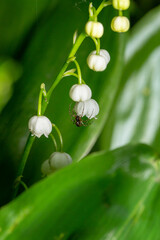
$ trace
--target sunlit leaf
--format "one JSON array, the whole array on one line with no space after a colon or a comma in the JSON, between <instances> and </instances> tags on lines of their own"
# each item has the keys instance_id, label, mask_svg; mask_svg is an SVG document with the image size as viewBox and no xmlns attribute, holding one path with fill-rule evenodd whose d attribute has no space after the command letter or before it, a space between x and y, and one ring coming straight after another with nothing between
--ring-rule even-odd
<instances>
[{"instance_id":1,"label":"sunlit leaf","mask_svg":"<svg viewBox=\"0 0 160 240\"><path fill-rule=\"evenodd\" d=\"M157 7L145 16L132 30L125 53L125 65L121 81L119 92L115 101L114 108L112 108L112 113L101 138L101 146L106 149L106 146L113 148L124 145L129 142L141 142L154 145L158 150L159 146L160 120L160 109L159 105L160 99L160 84L159 80L160 72L159 64L160 58L160 49L159 45L160 33L160 7Z\"/></svg>"}]
</instances>

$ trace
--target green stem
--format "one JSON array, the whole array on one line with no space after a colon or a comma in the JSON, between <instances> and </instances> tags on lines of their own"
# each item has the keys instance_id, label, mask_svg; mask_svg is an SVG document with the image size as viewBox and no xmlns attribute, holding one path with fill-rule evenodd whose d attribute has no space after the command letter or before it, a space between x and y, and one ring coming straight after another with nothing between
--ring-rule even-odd
<instances>
[{"instance_id":1,"label":"green stem","mask_svg":"<svg viewBox=\"0 0 160 240\"><path fill-rule=\"evenodd\" d=\"M58 127L54 124L51 125L55 128L55 129L59 137L60 141L61 148L60 149L62 153L63 150L63 140L62 135Z\"/></svg>"},{"instance_id":2,"label":"green stem","mask_svg":"<svg viewBox=\"0 0 160 240\"><path fill-rule=\"evenodd\" d=\"M89 5L89 21L97 21L96 11L95 6L94 8L91 2Z\"/></svg>"},{"instance_id":3,"label":"green stem","mask_svg":"<svg viewBox=\"0 0 160 240\"><path fill-rule=\"evenodd\" d=\"M38 107L37 115L40 116L41 116L41 112L42 100L43 93L43 89L41 89L39 94Z\"/></svg>"},{"instance_id":4,"label":"green stem","mask_svg":"<svg viewBox=\"0 0 160 240\"><path fill-rule=\"evenodd\" d=\"M15 198L18 192L20 183L24 169L25 165L31 149L33 143L35 139L35 136L33 136L30 134L25 147L22 158L18 171L16 177L15 183L16 185L14 186L13 195L13 199ZM19 179L16 183L16 181L19 177Z\"/></svg>"},{"instance_id":5,"label":"green stem","mask_svg":"<svg viewBox=\"0 0 160 240\"><path fill-rule=\"evenodd\" d=\"M26 184L22 181L20 181L20 184L25 188L23 189L28 190L28 188Z\"/></svg>"},{"instance_id":6,"label":"green stem","mask_svg":"<svg viewBox=\"0 0 160 240\"><path fill-rule=\"evenodd\" d=\"M37 115L39 116L43 115L41 114L42 104L42 97L44 96L46 103L47 101L47 94L45 89L45 85L43 82L40 87L41 89L39 95L38 106L38 110Z\"/></svg>"},{"instance_id":7,"label":"green stem","mask_svg":"<svg viewBox=\"0 0 160 240\"><path fill-rule=\"evenodd\" d=\"M100 39L97 39L92 37L90 38L94 41L96 48L96 54L99 55L100 51Z\"/></svg>"},{"instance_id":8,"label":"green stem","mask_svg":"<svg viewBox=\"0 0 160 240\"><path fill-rule=\"evenodd\" d=\"M57 143L54 136L52 135L54 134L50 134L50 136L54 144L56 152L58 151L58 148Z\"/></svg>"},{"instance_id":9,"label":"green stem","mask_svg":"<svg viewBox=\"0 0 160 240\"><path fill-rule=\"evenodd\" d=\"M98 45L97 43L97 53L99 56L100 52L100 39L98 37L97 41Z\"/></svg>"},{"instance_id":10,"label":"green stem","mask_svg":"<svg viewBox=\"0 0 160 240\"><path fill-rule=\"evenodd\" d=\"M107 1L103 0L102 3L101 3L96 11L96 16L100 15L99 14L103 9L104 8L110 5L112 5L112 1L110 1L110 0L106 2Z\"/></svg>"},{"instance_id":11,"label":"green stem","mask_svg":"<svg viewBox=\"0 0 160 240\"><path fill-rule=\"evenodd\" d=\"M52 93L55 88L61 80L63 76L63 75L67 68L70 62L66 61L61 70L56 79L53 83L47 94L48 101L49 101ZM81 45L84 40L87 36L85 33L81 33L77 39L75 44L73 46L72 50L71 50L69 55L67 59L67 60L72 57L74 57L77 51ZM44 104L44 107L42 107L43 111L42 112L44 113L46 109L47 105L48 104Z\"/></svg>"},{"instance_id":12,"label":"green stem","mask_svg":"<svg viewBox=\"0 0 160 240\"><path fill-rule=\"evenodd\" d=\"M78 76L78 80L79 84L82 84L82 76L80 67L78 62L74 59L73 63L74 62L75 63L77 70Z\"/></svg>"},{"instance_id":13,"label":"green stem","mask_svg":"<svg viewBox=\"0 0 160 240\"><path fill-rule=\"evenodd\" d=\"M122 10L119 10L119 16L123 16L123 14Z\"/></svg>"},{"instance_id":14,"label":"green stem","mask_svg":"<svg viewBox=\"0 0 160 240\"><path fill-rule=\"evenodd\" d=\"M78 75L75 73L71 73L66 75L64 73L63 78L65 77L72 76L76 77L78 80ZM85 82L82 78L82 83L85 84Z\"/></svg>"}]
</instances>

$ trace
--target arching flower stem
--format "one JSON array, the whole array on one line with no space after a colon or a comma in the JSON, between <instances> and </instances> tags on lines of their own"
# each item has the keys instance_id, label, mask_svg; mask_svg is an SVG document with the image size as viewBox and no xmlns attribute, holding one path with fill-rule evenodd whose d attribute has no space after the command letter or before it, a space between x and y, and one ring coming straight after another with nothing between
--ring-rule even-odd
<instances>
[{"instance_id":1,"label":"arching flower stem","mask_svg":"<svg viewBox=\"0 0 160 240\"><path fill-rule=\"evenodd\" d=\"M58 151L58 148L56 140L52 133L51 132L50 136L54 144L56 152Z\"/></svg>"},{"instance_id":2,"label":"arching flower stem","mask_svg":"<svg viewBox=\"0 0 160 240\"><path fill-rule=\"evenodd\" d=\"M78 77L78 83L81 84L82 84L82 77L81 70L79 64L75 58L73 61L75 64L77 69Z\"/></svg>"},{"instance_id":3,"label":"arching flower stem","mask_svg":"<svg viewBox=\"0 0 160 240\"><path fill-rule=\"evenodd\" d=\"M53 129L54 127L59 137L60 143L60 151L63 152L63 140L62 135L59 129L56 125L52 123Z\"/></svg>"},{"instance_id":4,"label":"arching flower stem","mask_svg":"<svg viewBox=\"0 0 160 240\"><path fill-rule=\"evenodd\" d=\"M76 77L78 80L78 75L75 73L71 72L71 73L68 74L68 72L65 76L65 72L63 76L63 77L72 76ZM82 84L86 84L84 80L82 78Z\"/></svg>"},{"instance_id":5,"label":"arching flower stem","mask_svg":"<svg viewBox=\"0 0 160 240\"><path fill-rule=\"evenodd\" d=\"M96 16L100 15L99 14L103 9L104 8L110 5L112 5L112 1L110 0L106 2L107 1L103 0L101 4L99 6L96 11Z\"/></svg>"}]
</instances>

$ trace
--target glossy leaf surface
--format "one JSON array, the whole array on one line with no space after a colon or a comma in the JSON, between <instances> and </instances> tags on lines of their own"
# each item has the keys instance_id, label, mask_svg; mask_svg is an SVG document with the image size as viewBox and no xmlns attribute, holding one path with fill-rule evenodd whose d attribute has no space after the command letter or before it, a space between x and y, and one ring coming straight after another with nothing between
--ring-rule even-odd
<instances>
[{"instance_id":1,"label":"glossy leaf surface","mask_svg":"<svg viewBox=\"0 0 160 240\"><path fill-rule=\"evenodd\" d=\"M156 162L157 157L151 148L145 145L138 145L123 147L110 152L93 153L78 163L74 163L70 166L64 169L59 171L35 185L7 206L1 209L0 216L1 239L12 240L21 238L26 239L58 239L118 239L142 239L147 237L148 240L158 240L159 235L157 225L160 218L154 213L159 211L160 206L157 200L157 195L160 190L157 178L159 173ZM148 227L151 227L149 232Z\"/></svg>"},{"instance_id":2,"label":"glossy leaf surface","mask_svg":"<svg viewBox=\"0 0 160 240\"><path fill-rule=\"evenodd\" d=\"M101 141L104 148L108 145L108 147L113 148L121 146L129 142L135 143L136 142L141 142L151 144L159 150L160 120L160 109L159 105L160 99L160 70L159 66L160 56L160 48L159 44L160 34L160 7L157 7L145 16L132 30L125 52L125 65L122 76L119 92L116 98L110 119L108 122ZM110 133L107 135L108 129Z\"/></svg>"}]
</instances>

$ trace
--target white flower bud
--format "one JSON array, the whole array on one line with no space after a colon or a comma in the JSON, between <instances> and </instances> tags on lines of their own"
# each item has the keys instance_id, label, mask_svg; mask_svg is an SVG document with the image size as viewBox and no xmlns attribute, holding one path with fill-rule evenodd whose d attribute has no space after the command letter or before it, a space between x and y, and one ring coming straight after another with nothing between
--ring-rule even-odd
<instances>
[{"instance_id":1,"label":"white flower bud","mask_svg":"<svg viewBox=\"0 0 160 240\"><path fill-rule=\"evenodd\" d=\"M102 24L103 23L91 21L88 21L85 26L85 30L88 35L95 38L101 38L104 32L104 28Z\"/></svg>"},{"instance_id":2,"label":"white flower bud","mask_svg":"<svg viewBox=\"0 0 160 240\"><path fill-rule=\"evenodd\" d=\"M112 3L114 8L118 10L125 10L129 8L130 4L130 0L113 0Z\"/></svg>"},{"instance_id":3,"label":"white flower bud","mask_svg":"<svg viewBox=\"0 0 160 240\"><path fill-rule=\"evenodd\" d=\"M88 85L84 84L76 84L72 86L70 90L69 95L72 100L76 102L85 101L91 98L92 94L91 90Z\"/></svg>"},{"instance_id":4,"label":"white flower bud","mask_svg":"<svg viewBox=\"0 0 160 240\"><path fill-rule=\"evenodd\" d=\"M117 16L119 17L114 17L112 20L111 25L111 29L116 32L124 32L128 31L128 30L130 26L130 24L128 18L124 16Z\"/></svg>"},{"instance_id":5,"label":"white flower bud","mask_svg":"<svg viewBox=\"0 0 160 240\"><path fill-rule=\"evenodd\" d=\"M106 69L106 68L110 60L110 56L108 52L106 50L102 49L101 48L99 55L96 54L96 51L91 52L88 57L87 60L87 61L89 68L93 70L94 71L98 71L96 72L103 71Z\"/></svg>"},{"instance_id":6,"label":"white flower bud","mask_svg":"<svg viewBox=\"0 0 160 240\"><path fill-rule=\"evenodd\" d=\"M44 134L46 138L47 137L48 139L48 135L51 133L52 129L52 124L48 118L44 116L34 116L29 120L28 127L32 134L32 136L35 136L39 138Z\"/></svg>"},{"instance_id":7,"label":"white flower bud","mask_svg":"<svg viewBox=\"0 0 160 240\"><path fill-rule=\"evenodd\" d=\"M41 166L41 170L42 174L46 176L47 175L51 174L53 171L50 166L48 158L47 160L43 162Z\"/></svg>"},{"instance_id":8,"label":"white flower bud","mask_svg":"<svg viewBox=\"0 0 160 240\"><path fill-rule=\"evenodd\" d=\"M72 163L72 159L70 155L64 152L63 153L61 152L55 152L50 156L49 160L50 166L52 170L53 171L64 167Z\"/></svg>"},{"instance_id":9,"label":"white flower bud","mask_svg":"<svg viewBox=\"0 0 160 240\"><path fill-rule=\"evenodd\" d=\"M78 116L82 117L85 116L90 119L95 118L96 118L97 114L98 116L99 110L99 106L97 102L93 99L89 99L89 100L83 102L79 102L75 104L74 109L74 110Z\"/></svg>"}]
</instances>

